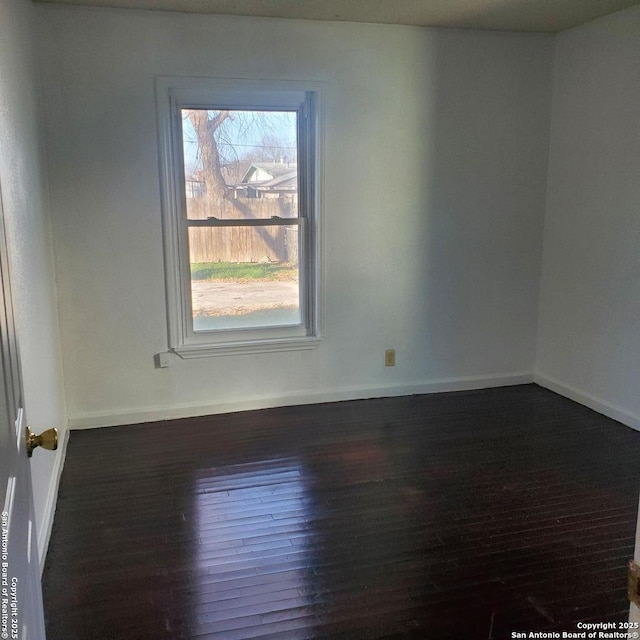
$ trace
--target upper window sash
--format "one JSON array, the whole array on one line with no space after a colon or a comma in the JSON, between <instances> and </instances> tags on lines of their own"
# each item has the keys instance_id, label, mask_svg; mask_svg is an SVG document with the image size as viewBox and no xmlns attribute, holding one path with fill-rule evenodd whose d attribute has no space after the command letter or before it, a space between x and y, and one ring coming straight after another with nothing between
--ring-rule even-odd
<instances>
[{"instance_id":1,"label":"upper window sash","mask_svg":"<svg viewBox=\"0 0 640 640\"><path fill-rule=\"evenodd\" d=\"M170 100L175 113L179 114L180 109L211 109L214 104L216 109L235 110L253 110L259 108L264 110L283 111L289 110L296 111L304 104L307 98L308 92L304 91L284 91L224 89L224 85L215 89L191 89L178 87L170 89L169 94Z\"/></svg>"},{"instance_id":2,"label":"upper window sash","mask_svg":"<svg viewBox=\"0 0 640 640\"><path fill-rule=\"evenodd\" d=\"M315 164L315 145L312 120L315 116L315 98L313 92L293 92L289 91L277 92L257 91L247 92L209 91L174 89L169 92L172 116L174 120L174 138L173 143L175 164L179 174L174 177L175 183L180 194L181 216L192 223L195 219L188 218L184 177L184 151L182 147L183 132L182 109L256 111L254 110L280 112L288 110L297 114L297 190L298 198L297 215L286 219L308 218L313 214L315 190L314 179L316 175ZM217 220L211 226L222 223L226 218L212 216L208 219ZM273 218L256 218L264 222ZM230 98L227 93L238 94ZM199 226L210 226L199 222Z\"/></svg>"}]
</instances>

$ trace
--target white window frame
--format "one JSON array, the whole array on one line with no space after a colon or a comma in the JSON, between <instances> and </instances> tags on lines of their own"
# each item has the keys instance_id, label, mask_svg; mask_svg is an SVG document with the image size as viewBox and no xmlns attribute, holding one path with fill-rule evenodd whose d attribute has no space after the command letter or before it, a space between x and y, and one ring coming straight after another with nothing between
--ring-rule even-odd
<instances>
[{"instance_id":1,"label":"white window frame","mask_svg":"<svg viewBox=\"0 0 640 640\"><path fill-rule=\"evenodd\" d=\"M294 350L315 348L320 340L321 235L320 230L322 84L294 81L157 77L156 85L166 293L169 350L184 358L194 358L241 353ZM183 160L181 108L296 110L298 114L299 215L298 224L300 301L301 321L300 325L194 331L191 301L191 278L188 247L188 227L216 226L216 220L187 220Z\"/></svg>"}]
</instances>

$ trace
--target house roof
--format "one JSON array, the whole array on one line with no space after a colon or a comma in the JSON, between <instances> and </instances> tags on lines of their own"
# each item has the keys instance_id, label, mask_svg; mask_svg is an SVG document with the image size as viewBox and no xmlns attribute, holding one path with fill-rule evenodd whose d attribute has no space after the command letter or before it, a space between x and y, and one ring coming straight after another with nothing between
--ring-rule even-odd
<instances>
[{"instance_id":1,"label":"house roof","mask_svg":"<svg viewBox=\"0 0 640 640\"><path fill-rule=\"evenodd\" d=\"M240 183L250 167L252 163L248 162L238 161L225 165L221 168L224 179L227 186L232 186Z\"/></svg>"},{"instance_id":2,"label":"house roof","mask_svg":"<svg viewBox=\"0 0 640 640\"><path fill-rule=\"evenodd\" d=\"M293 189L297 188L297 169L293 169L271 180L264 181L257 183L258 188L279 189Z\"/></svg>"},{"instance_id":3,"label":"house roof","mask_svg":"<svg viewBox=\"0 0 640 640\"><path fill-rule=\"evenodd\" d=\"M266 183L278 178L285 176L289 176L289 177L297 175L297 165L293 163L259 162L254 162L249 165L245 173L240 180L241 183L247 183L252 173L257 169L259 169L269 174L271 178L261 181L257 181L252 184L259 185L265 185Z\"/></svg>"}]
</instances>

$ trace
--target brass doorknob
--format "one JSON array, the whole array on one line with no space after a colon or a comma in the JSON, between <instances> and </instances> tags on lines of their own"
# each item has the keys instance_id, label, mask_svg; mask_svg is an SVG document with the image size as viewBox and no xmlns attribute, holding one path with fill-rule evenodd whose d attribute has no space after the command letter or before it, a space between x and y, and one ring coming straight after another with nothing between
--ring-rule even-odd
<instances>
[{"instance_id":1,"label":"brass doorknob","mask_svg":"<svg viewBox=\"0 0 640 640\"><path fill-rule=\"evenodd\" d=\"M51 428L38 435L34 434L28 425L26 428L26 448L28 457L31 457L34 449L40 446L49 450L56 450L58 446L58 434L57 429Z\"/></svg>"}]
</instances>

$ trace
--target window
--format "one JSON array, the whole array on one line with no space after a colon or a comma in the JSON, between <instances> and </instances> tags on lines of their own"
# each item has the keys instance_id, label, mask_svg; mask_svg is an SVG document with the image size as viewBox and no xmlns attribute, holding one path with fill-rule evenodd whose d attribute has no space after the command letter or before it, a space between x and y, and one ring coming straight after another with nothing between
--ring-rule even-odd
<instances>
[{"instance_id":1,"label":"window","mask_svg":"<svg viewBox=\"0 0 640 640\"><path fill-rule=\"evenodd\" d=\"M163 198L164 249L170 348L182 357L200 357L225 353L311 348L318 344L319 235L318 228L318 116L319 88L292 82L160 78L157 83Z\"/></svg>"}]
</instances>

